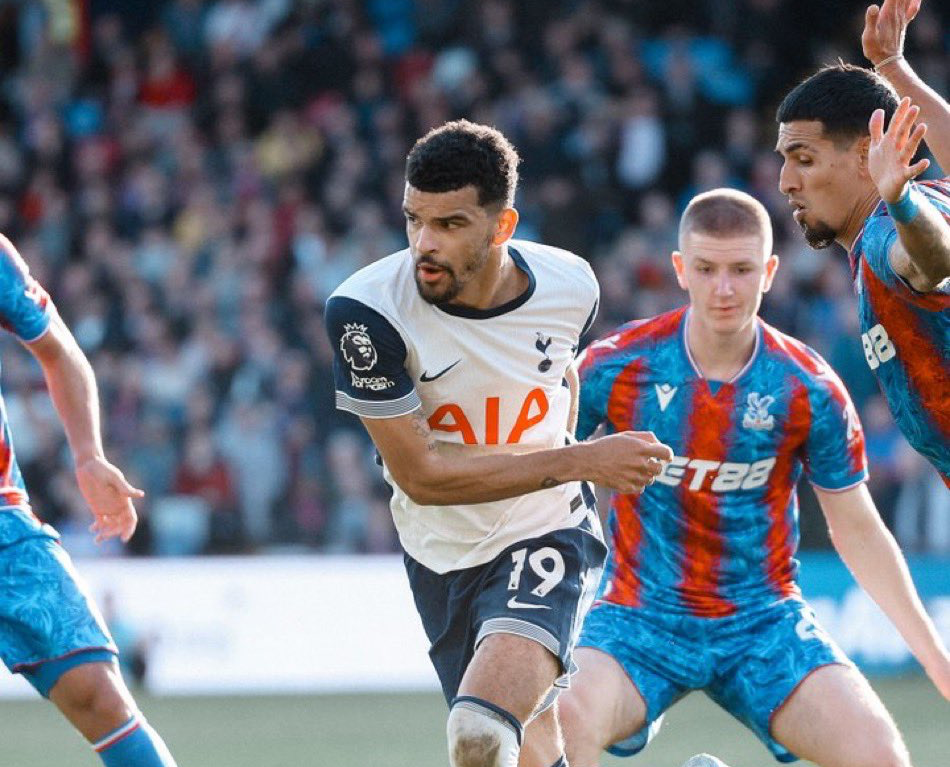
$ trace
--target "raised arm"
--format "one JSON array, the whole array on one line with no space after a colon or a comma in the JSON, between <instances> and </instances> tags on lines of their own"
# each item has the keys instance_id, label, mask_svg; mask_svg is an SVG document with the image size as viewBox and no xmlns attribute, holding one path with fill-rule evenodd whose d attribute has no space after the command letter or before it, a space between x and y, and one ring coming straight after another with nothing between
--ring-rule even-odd
<instances>
[{"instance_id":1,"label":"raised arm","mask_svg":"<svg viewBox=\"0 0 950 767\"><path fill-rule=\"evenodd\" d=\"M829 526L832 541L840 556L861 586L881 608L898 630L941 694L950 701L950 657L922 604L911 579L905 560L895 540L882 522L865 484L861 484L843 492L828 492L816 488L818 499Z\"/></svg>"},{"instance_id":2,"label":"raised arm","mask_svg":"<svg viewBox=\"0 0 950 767\"><path fill-rule=\"evenodd\" d=\"M393 418L361 418L397 485L415 502L424 505L445 505L493 501L517 496L576 480L589 480L624 493L638 493L660 473L664 462L672 459L672 452L649 432L626 432L568 446L522 454L472 455L468 451L436 441L421 410Z\"/></svg>"},{"instance_id":3,"label":"raised arm","mask_svg":"<svg viewBox=\"0 0 950 767\"><path fill-rule=\"evenodd\" d=\"M131 499L142 497L144 493L130 485L119 470L105 459L101 438L97 389L92 368L70 332L58 315L54 312L47 332L34 341L25 344L41 365L53 404L63 424L74 461L78 485L94 516L92 528L97 535L97 542L116 535L128 542L135 529L138 519Z\"/></svg>"},{"instance_id":4,"label":"raised arm","mask_svg":"<svg viewBox=\"0 0 950 767\"><path fill-rule=\"evenodd\" d=\"M910 97L914 103L920 107L920 117L928 126L927 143L944 174L950 173L950 105L935 91L922 81L903 56L904 41L907 27L920 10L922 0L884 0L881 6L870 5L867 10L862 38L862 46L865 57L874 65L876 71L888 80L901 97Z\"/></svg>"},{"instance_id":5,"label":"raised arm","mask_svg":"<svg viewBox=\"0 0 950 767\"><path fill-rule=\"evenodd\" d=\"M950 224L938 209L920 193L912 189L910 182L928 167L929 161L925 159L911 164L915 152L927 130L926 124L914 124L919 110L908 98L903 98L884 132L884 110L875 110L869 122L870 141L868 152L868 171L896 226L898 237L891 246L888 255L892 268L919 292L931 292L950 276Z\"/></svg>"}]
</instances>

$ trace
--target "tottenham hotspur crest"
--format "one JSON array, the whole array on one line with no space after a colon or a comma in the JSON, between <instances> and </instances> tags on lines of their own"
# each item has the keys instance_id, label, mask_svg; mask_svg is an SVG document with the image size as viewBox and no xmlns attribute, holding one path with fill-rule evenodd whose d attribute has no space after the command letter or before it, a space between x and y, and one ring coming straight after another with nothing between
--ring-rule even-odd
<instances>
[{"instance_id":1,"label":"tottenham hotspur crest","mask_svg":"<svg viewBox=\"0 0 950 767\"><path fill-rule=\"evenodd\" d=\"M540 332L536 332L536 340L535 347L544 357L538 365L538 370L543 373L547 372L551 367L553 363L548 354L547 349L551 345L552 341L551 337L546 337Z\"/></svg>"},{"instance_id":2,"label":"tottenham hotspur crest","mask_svg":"<svg viewBox=\"0 0 950 767\"><path fill-rule=\"evenodd\" d=\"M366 371L372 369L377 361L377 353L368 333L367 325L352 323L344 325L344 333L340 341L340 345L344 358L354 371Z\"/></svg>"},{"instance_id":3,"label":"tottenham hotspur crest","mask_svg":"<svg viewBox=\"0 0 950 767\"><path fill-rule=\"evenodd\" d=\"M770 395L761 396L756 392L750 392L747 398L747 408L743 418L742 425L746 428L756 430L771 431L774 427L774 416L768 413L768 409L775 402L775 398Z\"/></svg>"}]
</instances>

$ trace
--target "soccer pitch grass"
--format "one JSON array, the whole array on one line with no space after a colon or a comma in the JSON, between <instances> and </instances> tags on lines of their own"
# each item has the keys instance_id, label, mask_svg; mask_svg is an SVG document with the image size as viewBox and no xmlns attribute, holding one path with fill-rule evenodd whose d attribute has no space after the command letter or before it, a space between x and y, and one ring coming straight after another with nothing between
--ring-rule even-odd
<instances>
[{"instance_id":1,"label":"soccer pitch grass","mask_svg":"<svg viewBox=\"0 0 950 767\"><path fill-rule=\"evenodd\" d=\"M181 767L445 767L444 724L447 709L437 694L367 694L318 696L162 698L138 697L143 710L169 743ZM604 766L679 767L688 756L703 751L715 753L733 767L765 767L778 764L752 734L699 693L694 693L672 709L660 734L643 755L630 760L605 758ZM76 733L69 728L50 704L37 700L0 702L0 766L5 767L94 767L101 764ZM916 767L946 767L950 761L950 709L923 676L875 680L874 684L904 732Z\"/></svg>"}]
</instances>

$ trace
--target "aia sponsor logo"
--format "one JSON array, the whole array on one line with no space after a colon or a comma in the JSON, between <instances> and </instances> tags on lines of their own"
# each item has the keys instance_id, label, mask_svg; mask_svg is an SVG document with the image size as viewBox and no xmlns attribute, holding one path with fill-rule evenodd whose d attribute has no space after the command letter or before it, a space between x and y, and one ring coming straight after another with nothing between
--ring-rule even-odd
<instances>
[{"instance_id":1,"label":"aia sponsor logo","mask_svg":"<svg viewBox=\"0 0 950 767\"><path fill-rule=\"evenodd\" d=\"M548 399L543 389L535 388L527 393L512 424L502 424L501 397L487 397L484 402L484 434L478 434L473 424L478 422L474 416L470 418L459 403L447 403L439 406L428 418L428 424L433 431L451 432L459 433L464 443L469 445L480 444L490 445L519 443L525 432L544 421L550 407Z\"/></svg>"}]
</instances>

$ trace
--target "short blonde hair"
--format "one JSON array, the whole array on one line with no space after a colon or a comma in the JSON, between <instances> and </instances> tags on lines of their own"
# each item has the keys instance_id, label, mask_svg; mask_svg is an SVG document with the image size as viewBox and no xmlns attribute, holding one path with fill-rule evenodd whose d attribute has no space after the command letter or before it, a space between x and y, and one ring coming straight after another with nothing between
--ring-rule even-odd
<instances>
[{"instance_id":1,"label":"short blonde hair","mask_svg":"<svg viewBox=\"0 0 950 767\"><path fill-rule=\"evenodd\" d=\"M679 248L683 249L685 235L695 232L721 237L750 234L762 235L766 257L771 254L773 239L771 222L765 207L751 195L735 189L727 188L718 188L697 195L690 202L681 217L679 228Z\"/></svg>"}]
</instances>

